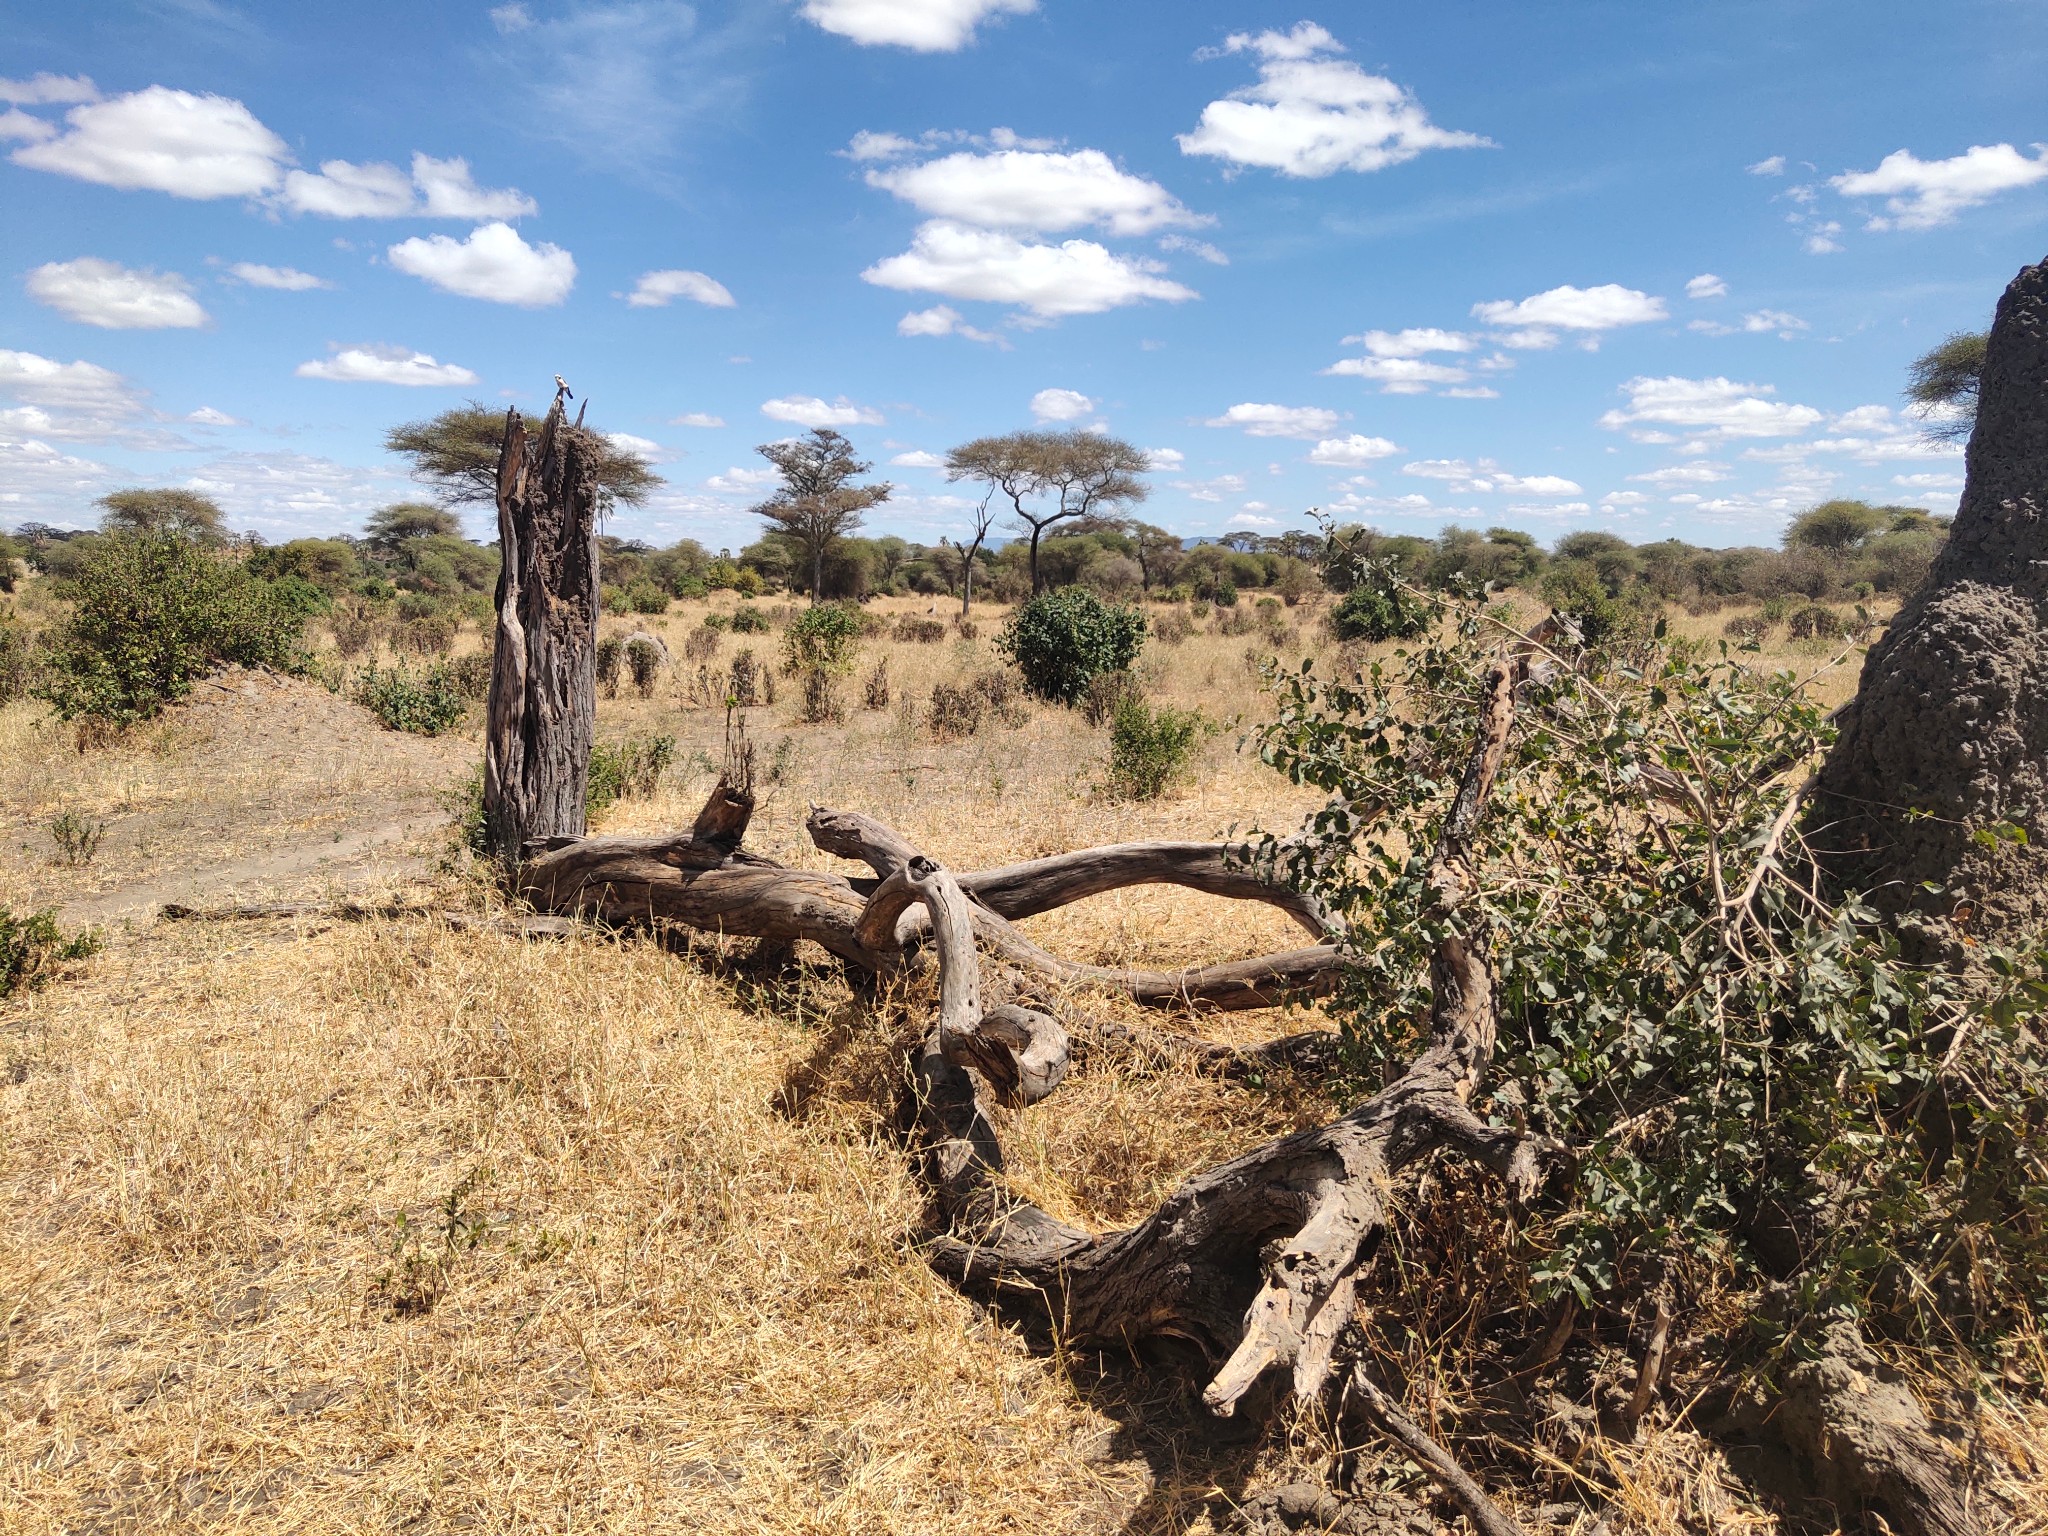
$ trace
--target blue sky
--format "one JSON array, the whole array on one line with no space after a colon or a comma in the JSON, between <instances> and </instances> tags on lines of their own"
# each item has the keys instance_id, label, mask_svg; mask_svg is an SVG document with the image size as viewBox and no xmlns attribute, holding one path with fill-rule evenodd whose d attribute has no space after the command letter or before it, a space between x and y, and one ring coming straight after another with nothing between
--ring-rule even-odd
<instances>
[{"instance_id":1,"label":"blue sky","mask_svg":"<svg viewBox=\"0 0 2048 1536\"><path fill-rule=\"evenodd\" d=\"M932 464L955 442L1042 422L1113 430L1155 454L1148 517L1190 537L1303 526L1312 506L1399 532L1505 522L1550 538L1585 526L1707 543L1774 542L1788 515L1830 494L1954 508L1961 459L1927 443L1899 405L1905 363L1953 329L1981 327L2011 274L2048 250L2048 9L2022 0L1833 3L1329 5L1073 0L833 0L308 6L201 0L55 6L4 0L0 42L0 522L91 523L93 498L121 484L195 485L268 540L356 529L367 509L416 492L379 444L387 426L470 399L542 409L560 371L606 429L639 440L669 483L614 532L735 547L755 536L761 441L837 424L899 489L869 527L927 540L959 528L963 497Z\"/></svg>"}]
</instances>

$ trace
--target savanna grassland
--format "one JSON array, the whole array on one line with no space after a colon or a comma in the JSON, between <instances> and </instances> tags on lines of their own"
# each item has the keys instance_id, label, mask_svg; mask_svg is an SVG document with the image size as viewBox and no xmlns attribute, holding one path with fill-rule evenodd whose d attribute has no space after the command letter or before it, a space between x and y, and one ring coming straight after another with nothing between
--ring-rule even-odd
<instances>
[{"instance_id":1,"label":"savanna grassland","mask_svg":"<svg viewBox=\"0 0 2048 1536\"><path fill-rule=\"evenodd\" d=\"M469 920L495 909L450 828L481 747L480 709L444 736L396 734L316 680L230 671L150 723L88 750L34 702L0 712L0 860L14 903L104 927L103 951L0 1005L0 1321L0 1527L10 1531L1148 1532L1219 1530L1250 1488L1320 1477L1343 1448L1315 1421L1210 1421L1172 1359L1090 1355L960 1297L914 1251L922 1210L896 1125L898 1036L922 1026L927 998L858 998L820 952L783 965L741 941L593 932L529 941ZM1268 707L1258 669L1268 657L1339 664L1319 603L1204 613L1183 637L1150 639L1137 668L1148 695L1213 721L1187 776L1144 803L1109 793L1106 728L1065 709L1019 700L972 732L933 730L932 691L1003 667L992 643L1001 609L977 606L970 639L944 600L886 598L867 605L888 627L863 642L840 724L797 724L794 686L746 714L766 779L749 846L791 864L826 864L801 829L813 802L870 812L949 865L977 868L1094 843L1290 826L1312 802L1239 745ZM1193 1169L1336 1109L1314 1082L1223 1083L1184 1067L1093 1071L1085 1064L1056 1100L1005 1122L1015 1179L1046 1208L1090 1225L1131 1221ZM670 766L600 816L599 831L661 830L689 821L718 771L727 721L695 682L746 648L772 663L780 633L705 632L702 617L736 607L722 594L603 624L606 635L653 632L673 655L643 694L628 677L598 704L599 742L673 736ZM1610 1532L1766 1531L1774 1527L1704 1440L1667 1418L1636 1439L1543 1453L1557 1494L1598 1483ZM1173 967L1279 947L1284 919L1172 888L1144 887L1028 920L1037 942L1079 961ZM1776 631L1760 659L1799 671L1830 705L1854 690L1855 655ZM2048 1424L1988 1408L1980 1432L2037 1480L2048 1477ZM60 865L49 827L65 811L105 827L89 863ZM210 910L280 898L303 904L279 916L159 920L164 902ZM1533 1530L1594 1531L1583 1506L1552 1518L1533 1499L1521 1510ZM1375 1479L1431 1497L1408 1464L1374 1448ZM1246 1040L1280 1032L1266 1016L1202 1025ZM1730 610L1672 624L1717 643ZM321 659L337 682L360 663Z\"/></svg>"}]
</instances>

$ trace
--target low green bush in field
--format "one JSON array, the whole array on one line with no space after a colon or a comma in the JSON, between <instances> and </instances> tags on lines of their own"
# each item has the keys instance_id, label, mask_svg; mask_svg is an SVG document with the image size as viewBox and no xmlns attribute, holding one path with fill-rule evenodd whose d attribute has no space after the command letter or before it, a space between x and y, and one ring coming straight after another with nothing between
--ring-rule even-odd
<instances>
[{"instance_id":1,"label":"low green bush in field","mask_svg":"<svg viewBox=\"0 0 2048 1536\"><path fill-rule=\"evenodd\" d=\"M100 942L96 933L87 931L67 936L60 930L53 908L18 916L4 905L0 905L0 997L45 985L62 965L88 957L99 950Z\"/></svg>"},{"instance_id":2,"label":"low green bush in field","mask_svg":"<svg viewBox=\"0 0 2048 1536\"><path fill-rule=\"evenodd\" d=\"M372 663L359 673L353 691L354 700L370 710L387 729L429 736L438 735L454 727L462 718L467 708L456 669L443 662L418 672L402 661L385 670Z\"/></svg>"},{"instance_id":3,"label":"low green bush in field","mask_svg":"<svg viewBox=\"0 0 2048 1536\"><path fill-rule=\"evenodd\" d=\"M118 728L154 717L166 704L186 695L195 681L223 662L301 672L306 660L301 642L305 613L302 593L252 575L243 561L221 550L175 534L119 534L95 537L62 587L73 609L57 631L35 690L66 720L82 718Z\"/></svg>"},{"instance_id":4,"label":"low green bush in field","mask_svg":"<svg viewBox=\"0 0 2048 1536\"><path fill-rule=\"evenodd\" d=\"M1199 710L1182 710L1166 705L1153 706L1134 693L1126 693L1116 705L1112 725L1108 790L1114 798L1139 801L1156 799L1190 770L1197 747L1215 727Z\"/></svg>"},{"instance_id":5,"label":"low green bush in field","mask_svg":"<svg viewBox=\"0 0 2048 1536\"><path fill-rule=\"evenodd\" d=\"M595 816L620 799L645 797L653 793L663 773L675 762L676 739L668 734L629 737L617 742L595 744L592 749L586 785L586 815Z\"/></svg>"},{"instance_id":6,"label":"low green bush in field","mask_svg":"<svg viewBox=\"0 0 2048 1536\"><path fill-rule=\"evenodd\" d=\"M1085 698L1091 680L1101 674L1128 670L1143 644L1147 622L1136 608L1107 603L1081 587L1067 587L1035 596L1012 615L997 640L997 648L1017 666L1030 692L1045 700L1071 706Z\"/></svg>"}]
</instances>

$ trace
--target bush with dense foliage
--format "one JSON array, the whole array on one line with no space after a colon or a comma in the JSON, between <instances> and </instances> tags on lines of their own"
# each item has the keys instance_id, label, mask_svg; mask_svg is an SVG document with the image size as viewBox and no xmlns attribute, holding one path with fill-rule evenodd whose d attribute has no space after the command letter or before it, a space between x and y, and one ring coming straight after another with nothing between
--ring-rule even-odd
<instances>
[{"instance_id":1,"label":"bush with dense foliage","mask_svg":"<svg viewBox=\"0 0 2048 1536\"><path fill-rule=\"evenodd\" d=\"M1143 644L1147 623L1137 608L1109 603L1080 587L1067 587L1044 593L1022 605L1008 620L996 641L997 649L1016 665L1031 693L1047 701L1072 706L1085 697L1090 680L1100 674L1129 670Z\"/></svg>"},{"instance_id":2,"label":"bush with dense foliage","mask_svg":"<svg viewBox=\"0 0 2048 1536\"><path fill-rule=\"evenodd\" d=\"M1191 770L1195 752L1213 725L1200 711L1150 704L1135 693L1125 693L1115 708L1111 730L1108 788L1112 798L1141 801L1156 799Z\"/></svg>"},{"instance_id":3,"label":"bush with dense foliage","mask_svg":"<svg viewBox=\"0 0 2048 1536\"><path fill-rule=\"evenodd\" d=\"M358 702L371 711L387 729L428 736L443 734L461 721L467 709L462 681L445 662L418 671L402 661L386 669L370 663L358 674L352 694Z\"/></svg>"},{"instance_id":4,"label":"bush with dense foliage","mask_svg":"<svg viewBox=\"0 0 2048 1536\"><path fill-rule=\"evenodd\" d=\"M1390 565L1375 562L1348 591L1330 614L1329 624L1333 636L1340 641L1382 642L1418 636L1427 621L1427 607L1400 584Z\"/></svg>"},{"instance_id":5,"label":"bush with dense foliage","mask_svg":"<svg viewBox=\"0 0 2048 1536\"><path fill-rule=\"evenodd\" d=\"M1947 1342L1989 1338L2048 1300L2048 1051L2040 1021L2048 990L2041 957L1981 953L1983 989L1945 969L1915 965L1855 893L1832 890L1800 839L1796 797L1834 728L1794 677L1645 640L1622 667L1595 651L1558 653L1523 693L1491 796L1463 861L1465 931L1480 930L1496 980L1499 1043L1476 1110L1493 1124L1543 1134L1566 1151L1545 1200L1474 1258L1492 1269L1480 1310L1570 1294L1583 1306L1631 1308L1659 1286L1681 1306L1771 1286L1772 1307L1747 1309L1753 1334L1727 1340L1731 1352L1814 1338L1830 1316L1876 1313L1896 1335ZM1430 1007L1430 957L1440 935L1425 875L1474 738L1485 674L1512 638L1483 608L1462 605L1415 651L1346 679L1322 680L1308 665L1279 677L1280 713L1261 738L1265 761L1331 797L1300 841L1265 844L1280 873L1345 920L1349 973L1335 1008L1355 1074L1369 1084L1414 1057Z\"/></svg>"},{"instance_id":6,"label":"bush with dense foliage","mask_svg":"<svg viewBox=\"0 0 2048 1536\"><path fill-rule=\"evenodd\" d=\"M197 679L223 662L299 671L306 661L301 644L304 614L293 593L252 574L240 558L176 533L120 533L94 538L62 587L73 607L55 634L37 690L65 719L86 718L119 727L154 717L165 704L183 696Z\"/></svg>"}]
</instances>

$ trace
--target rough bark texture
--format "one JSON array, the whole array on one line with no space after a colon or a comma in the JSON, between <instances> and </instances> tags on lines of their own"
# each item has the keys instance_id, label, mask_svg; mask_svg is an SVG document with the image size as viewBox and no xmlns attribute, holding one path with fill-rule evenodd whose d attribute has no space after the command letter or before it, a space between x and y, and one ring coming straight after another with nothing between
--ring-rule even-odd
<instances>
[{"instance_id":1,"label":"rough bark texture","mask_svg":"<svg viewBox=\"0 0 2048 1536\"><path fill-rule=\"evenodd\" d=\"M1931 1427L1925 1411L1909 1388L1885 1369L1852 1326L1843 1324L1830 1332L1826 1354L1791 1371L1779 1416L1779 1428L1787 1443L1812 1465L1820 1492L1845 1516L1878 1514L1889 1529L1907 1536L1980 1536L1986 1527L1970 1507L1959 1455Z\"/></svg>"},{"instance_id":2,"label":"rough bark texture","mask_svg":"<svg viewBox=\"0 0 2048 1536\"><path fill-rule=\"evenodd\" d=\"M2048 924L2048 262L2023 270L2004 293L1990 333L1978 415L1967 453L1965 489L1950 539L1924 583L1867 655L1858 693L1821 775L1811 827L1845 884L1871 892L1882 909L1928 921L1934 930L2013 938ZM2026 843L1993 837L1989 846L1973 835L2004 822L2025 828Z\"/></svg>"},{"instance_id":3,"label":"rough bark texture","mask_svg":"<svg viewBox=\"0 0 2048 1536\"><path fill-rule=\"evenodd\" d=\"M596 635L600 604L595 518L601 448L598 436L566 421L559 398L537 433L529 433L517 410L508 410L497 474L497 508L502 555L493 664L488 704L484 794L485 831L494 854L513 863L532 845L584 833L586 784L594 721Z\"/></svg>"}]
</instances>

